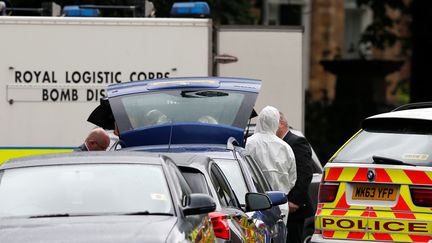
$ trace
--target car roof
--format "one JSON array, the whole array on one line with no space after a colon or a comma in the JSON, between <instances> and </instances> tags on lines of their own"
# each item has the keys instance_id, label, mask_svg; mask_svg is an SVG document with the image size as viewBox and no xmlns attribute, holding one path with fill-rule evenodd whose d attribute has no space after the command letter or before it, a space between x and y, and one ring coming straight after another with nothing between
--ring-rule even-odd
<instances>
[{"instance_id":1,"label":"car roof","mask_svg":"<svg viewBox=\"0 0 432 243\"><path fill-rule=\"evenodd\" d=\"M227 148L226 146L222 146L217 144L213 145L203 144L202 145L198 144L191 145L173 145L169 147L164 145L162 146L148 146L128 147L123 149L123 151L141 151L156 152L168 154L172 155L173 154L182 154L180 153L187 154L192 155L192 154L200 156L204 156L208 157L212 159L235 159L233 156L233 150ZM237 150L241 150L244 148L235 146Z\"/></svg>"},{"instance_id":2,"label":"car roof","mask_svg":"<svg viewBox=\"0 0 432 243\"><path fill-rule=\"evenodd\" d=\"M391 118L410 119L427 120L431 121L432 119L432 108L420 108L418 109L412 109L396 111L389 112L376 115L366 118L366 120L375 119L384 119Z\"/></svg>"},{"instance_id":3,"label":"car roof","mask_svg":"<svg viewBox=\"0 0 432 243\"><path fill-rule=\"evenodd\" d=\"M75 164L104 164L109 163L116 164L120 163L131 164L129 163L138 164L143 164L160 165L162 160L161 155L154 153L130 151L125 152L121 151L117 151L109 152L104 151L100 152L74 152L60 153L26 156L6 161L0 168L0 169L4 169L37 166Z\"/></svg>"},{"instance_id":4,"label":"car roof","mask_svg":"<svg viewBox=\"0 0 432 243\"><path fill-rule=\"evenodd\" d=\"M211 158L203 154L199 153L172 153L166 152L168 153L162 153L166 156L172 159L176 165L181 166L185 166L199 168L206 168L210 162Z\"/></svg>"},{"instance_id":5,"label":"car roof","mask_svg":"<svg viewBox=\"0 0 432 243\"><path fill-rule=\"evenodd\" d=\"M215 151L207 152L206 155L207 156L213 159L235 159L235 157L233 155L233 151L229 150L224 150L226 151Z\"/></svg>"},{"instance_id":6,"label":"car roof","mask_svg":"<svg viewBox=\"0 0 432 243\"><path fill-rule=\"evenodd\" d=\"M227 147L223 145L217 144L172 144L170 145L146 145L142 146L126 147L121 149L124 151L138 151L159 152L202 152L219 151L223 151L227 149Z\"/></svg>"}]
</instances>

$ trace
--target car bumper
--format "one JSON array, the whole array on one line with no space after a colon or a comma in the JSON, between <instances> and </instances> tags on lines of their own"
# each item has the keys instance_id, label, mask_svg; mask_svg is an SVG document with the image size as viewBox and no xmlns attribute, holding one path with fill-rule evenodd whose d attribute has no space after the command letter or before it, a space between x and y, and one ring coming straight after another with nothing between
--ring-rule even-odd
<instances>
[{"instance_id":1,"label":"car bumper","mask_svg":"<svg viewBox=\"0 0 432 243\"><path fill-rule=\"evenodd\" d=\"M388 241L363 241L355 240L337 239L329 239L323 238L321 234L313 234L310 243L388 243ZM431 240L427 243L432 243L432 240Z\"/></svg>"}]
</instances>

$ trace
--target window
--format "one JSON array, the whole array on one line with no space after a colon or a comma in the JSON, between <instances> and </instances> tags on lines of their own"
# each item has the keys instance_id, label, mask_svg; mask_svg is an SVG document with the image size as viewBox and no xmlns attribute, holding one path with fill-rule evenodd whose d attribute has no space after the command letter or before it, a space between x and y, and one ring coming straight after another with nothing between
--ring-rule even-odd
<instances>
[{"instance_id":1,"label":"window","mask_svg":"<svg viewBox=\"0 0 432 243\"><path fill-rule=\"evenodd\" d=\"M258 191L258 192L263 193L267 191L271 191L272 190L270 186L264 176L261 170L254 160L249 156L246 156L245 158L247 162L248 169L250 170L252 174L252 178L256 187Z\"/></svg>"},{"instance_id":2,"label":"window","mask_svg":"<svg viewBox=\"0 0 432 243\"><path fill-rule=\"evenodd\" d=\"M302 23L302 6L298 4L282 4L282 2L279 6L279 24L282 25L301 25Z\"/></svg>"},{"instance_id":3,"label":"window","mask_svg":"<svg viewBox=\"0 0 432 243\"><path fill-rule=\"evenodd\" d=\"M189 186L189 185L183 176L178 168L172 161L168 160L167 162L168 168L172 177L174 181L174 185L178 196L178 200L180 201L182 206L186 206L188 197L192 192L192 191Z\"/></svg>"},{"instance_id":4,"label":"window","mask_svg":"<svg viewBox=\"0 0 432 243\"><path fill-rule=\"evenodd\" d=\"M363 7L359 8L355 0L346 0L344 5L345 9L344 34L344 44L345 48L343 51L343 56L352 58L357 57L360 51L362 55L371 55L370 50L363 49L359 48L359 43L361 39L361 34L372 21L373 19L373 15L372 11L368 8Z\"/></svg>"},{"instance_id":5,"label":"window","mask_svg":"<svg viewBox=\"0 0 432 243\"><path fill-rule=\"evenodd\" d=\"M399 133L375 131L370 131L363 130L339 151L336 156L331 162L348 163L356 162L357 163L373 163L373 156L378 156L401 161L418 166L432 166L432 156L430 148L432 147L432 136L428 134L421 134Z\"/></svg>"},{"instance_id":6,"label":"window","mask_svg":"<svg viewBox=\"0 0 432 243\"><path fill-rule=\"evenodd\" d=\"M151 213L173 213L172 201L165 175L160 165L128 164L81 164L79 165L67 165L43 166L9 169L4 171L0 184L0 217L25 217L42 215L59 214L82 215L121 214L147 211Z\"/></svg>"},{"instance_id":7,"label":"window","mask_svg":"<svg viewBox=\"0 0 432 243\"><path fill-rule=\"evenodd\" d=\"M144 127L173 123L201 123L220 124L238 127L244 127L243 121L245 116L248 117L250 114L243 112L244 108L249 106L254 101L255 95L246 93L231 91L205 90L188 90L177 91L163 91L134 94L117 97L110 99L110 104L117 123L121 132Z\"/></svg>"},{"instance_id":8,"label":"window","mask_svg":"<svg viewBox=\"0 0 432 243\"><path fill-rule=\"evenodd\" d=\"M236 198L231 188L227 182L221 171L216 164L211 164L210 176L220 202L223 207L233 207L240 208Z\"/></svg>"},{"instance_id":9,"label":"window","mask_svg":"<svg viewBox=\"0 0 432 243\"><path fill-rule=\"evenodd\" d=\"M182 174L186 180L190 187L193 193L201 193L210 194L206 180L204 174L203 174L197 170L191 168L185 167L180 167Z\"/></svg>"},{"instance_id":10,"label":"window","mask_svg":"<svg viewBox=\"0 0 432 243\"><path fill-rule=\"evenodd\" d=\"M234 191L238 197L239 201L241 205L245 205L245 196L248 191L249 191L247 187L243 173L238 162L239 161L234 160L224 159L214 159L217 164L221 169L228 180Z\"/></svg>"}]
</instances>

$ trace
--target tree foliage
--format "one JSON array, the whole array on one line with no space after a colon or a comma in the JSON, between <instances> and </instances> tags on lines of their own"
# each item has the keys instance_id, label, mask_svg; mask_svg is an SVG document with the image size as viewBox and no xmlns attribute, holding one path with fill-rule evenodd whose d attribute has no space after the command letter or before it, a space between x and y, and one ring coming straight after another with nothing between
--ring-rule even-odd
<instances>
[{"instance_id":1,"label":"tree foliage","mask_svg":"<svg viewBox=\"0 0 432 243\"><path fill-rule=\"evenodd\" d=\"M389 9L396 10L400 11L403 14L410 14L410 8L404 0L356 0L358 6L367 6L371 8L373 12L374 16L373 21L365 30L362 34L360 42L363 43L371 43L375 48L383 49L387 46L392 46L399 40L404 43L404 48L410 48L406 45L409 45L408 40L409 39L405 39L394 32L395 26L399 21L390 17L388 13Z\"/></svg>"}]
</instances>

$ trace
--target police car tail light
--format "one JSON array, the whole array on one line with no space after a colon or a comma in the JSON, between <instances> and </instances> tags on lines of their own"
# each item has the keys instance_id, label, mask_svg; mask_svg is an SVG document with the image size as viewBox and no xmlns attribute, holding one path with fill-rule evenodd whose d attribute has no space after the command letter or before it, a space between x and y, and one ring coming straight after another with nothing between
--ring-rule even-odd
<instances>
[{"instance_id":1,"label":"police car tail light","mask_svg":"<svg viewBox=\"0 0 432 243\"><path fill-rule=\"evenodd\" d=\"M332 202L335 200L337 193L339 185L339 183L335 183L323 182L320 184L319 193L319 202L322 203L327 203Z\"/></svg>"},{"instance_id":2,"label":"police car tail light","mask_svg":"<svg viewBox=\"0 0 432 243\"><path fill-rule=\"evenodd\" d=\"M212 222L214 232L216 237L219 238L227 240L229 240L230 236L230 231L226 215L220 212L212 212L208 214Z\"/></svg>"},{"instance_id":3,"label":"police car tail light","mask_svg":"<svg viewBox=\"0 0 432 243\"><path fill-rule=\"evenodd\" d=\"M417 187L410 187L410 191L413 203L418 206L427 207L432 207L432 187L421 187L415 186Z\"/></svg>"}]
</instances>

